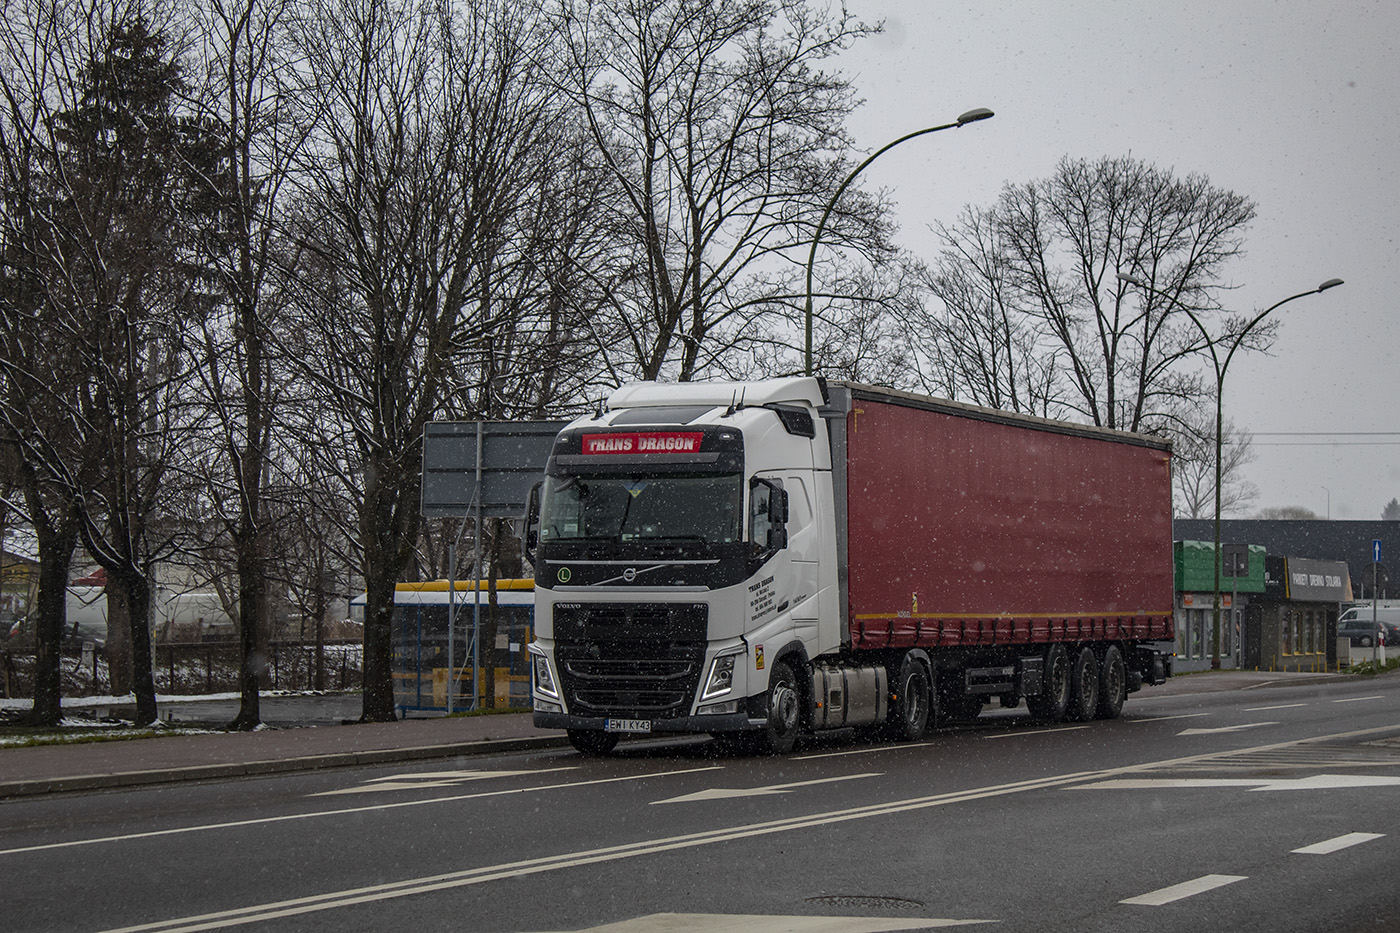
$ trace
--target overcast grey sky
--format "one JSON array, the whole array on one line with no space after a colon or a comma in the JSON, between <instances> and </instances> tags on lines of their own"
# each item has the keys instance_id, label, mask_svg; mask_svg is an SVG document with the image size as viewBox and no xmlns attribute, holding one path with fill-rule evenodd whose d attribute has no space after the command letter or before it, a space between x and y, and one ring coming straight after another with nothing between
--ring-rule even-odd
<instances>
[{"instance_id":1,"label":"overcast grey sky","mask_svg":"<svg viewBox=\"0 0 1400 933\"><path fill-rule=\"evenodd\" d=\"M1234 310L1254 312L1336 276L1346 285L1292 302L1273 314L1282 326L1272 353L1237 356L1228 370L1224 398L1226 417L1255 433L1256 458L1246 471L1261 493L1254 507L1300 505L1336 519L1374 519L1400 488L1400 330L1396 313L1400 138L1400 2L1109 2L1101 0L1026 2L912 2L848 0L851 11L869 22L884 20L886 32L859 44L839 60L866 102L851 124L859 145L868 152L913 129L949 121L974 106L993 109L995 119L912 141L882 156L863 176L866 185L886 188L898 205L903 245L925 256L933 252L929 223L952 220L964 204L990 204L1006 181L1022 182L1047 176L1060 157L1134 156L1184 174L1196 172L1257 202L1258 214L1247 235L1247 254L1230 269ZM1288 436L1288 432L1393 432L1387 436Z\"/></svg>"}]
</instances>

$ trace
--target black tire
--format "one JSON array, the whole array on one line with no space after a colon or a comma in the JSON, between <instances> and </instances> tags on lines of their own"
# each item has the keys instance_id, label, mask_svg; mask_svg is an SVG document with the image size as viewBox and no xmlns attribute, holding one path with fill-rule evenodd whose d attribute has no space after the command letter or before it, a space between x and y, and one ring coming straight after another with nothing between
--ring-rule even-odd
<instances>
[{"instance_id":1,"label":"black tire","mask_svg":"<svg viewBox=\"0 0 1400 933\"><path fill-rule=\"evenodd\" d=\"M906 654L895 679L886 731L889 737L897 741L917 741L925 735L931 718L932 692L928 670L922 662Z\"/></svg>"},{"instance_id":2,"label":"black tire","mask_svg":"<svg viewBox=\"0 0 1400 933\"><path fill-rule=\"evenodd\" d=\"M1102 719L1115 719L1120 715L1127 693L1127 670L1122 653L1116 645L1109 645L1105 651L1100 663L1099 686L1099 696L1097 716Z\"/></svg>"},{"instance_id":3,"label":"black tire","mask_svg":"<svg viewBox=\"0 0 1400 933\"><path fill-rule=\"evenodd\" d=\"M1095 717L1099 702L1099 669L1098 660L1092 648L1083 647L1075 659L1070 672L1070 701L1066 716L1073 721L1089 721Z\"/></svg>"},{"instance_id":4,"label":"black tire","mask_svg":"<svg viewBox=\"0 0 1400 933\"><path fill-rule=\"evenodd\" d=\"M1063 645L1052 645L1045 653L1042 675L1041 693L1027 698L1027 706L1034 718L1044 723L1056 723L1064 718L1069 704L1070 687L1069 659Z\"/></svg>"},{"instance_id":5,"label":"black tire","mask_svg":"<svg viewBox=\"0 0 1400 933\"><path fill-rule=\"evenodd\" d=\"M569 729L567 732L568 738L573 747L583 755L596 756L606 755L614 749L618 742L619 735L600 730L582 729Z\"/></svg>"},{"instance_id":6,"label":"black tire","mask_svg":"<svg viewBox=\"0 0 1400 933\"><path fill-rule=\"evenodd\" d=\"M1359 640L1360 640L1360 647L1370 647L1372 642L1371 636L1361 636Z\"/></svg>"},{"instance_id":7,"label":"black tire","mask_svg":"<svg viewBox=\"0 0 1400 933\"><path fill-rule=\"evenodd\" d=\"M773 755L782 755L791 751L802 728L802 684L797 680L794 670L788 662L784 660L774 663L770 675L767 722L762 732L762 752Z\"/></svg>"}]
</instances>

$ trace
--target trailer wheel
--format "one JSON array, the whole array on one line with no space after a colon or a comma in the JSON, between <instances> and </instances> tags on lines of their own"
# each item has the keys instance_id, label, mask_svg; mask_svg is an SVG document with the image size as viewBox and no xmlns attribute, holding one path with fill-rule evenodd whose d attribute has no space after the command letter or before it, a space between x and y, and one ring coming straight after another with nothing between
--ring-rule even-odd
<instances>
[{"instance_id":1,"label":"trailer wheel","mask_svg":"<svg viewBox=\"0 0 1400 933\"><path fill-rule=\"evenodd\" d=\"M926 732L930 721L932 691L927 671L922 663L906 655L902 662L895 682L894 699L890 709L887 731L890 737L898 741L916 741L922 738Z\"/></svg>"},{"instance_id":2,"label":"trailer wheel","mask_svg":"<svg viewBox=\"0 0 1400 933\"><path fill-rule=\"evenodd\" d=\"M1099 703L1099 679L1098 660L1092 648L1085 646L1080 652L1071 668L1071 685L1068 717L1075 721L1088 721L1094 719Z\"/></svg>"},{"instance_id":3,"label":"trailer wheel","mask_svg":"<svg viewBox=\"0 0 1400 933\"><path fill-rule=\"evenodd\" d=\"M1027 705L1033 717L1042 722L1053 723L1064 719L1070 700L1070 682L1069 659L1063 645L1051 645L1045 654L1040 694L1027 698Z\"/></svg>"},{"instance_id":4,"label":"trailer wheel","mask_svg":"<svg viewBox=\"0 0 1400 933\"><path fill-rule=\"evenodd\" d=\"M606 755L614 749L618 742L618 735L600 730L582 729L568 729L567 735L570 742L576 750L585 755Z\"/></svg>"},{"instance_id":5,"label":"trailer wheel","mask_svg":"<svg viewBox=\"0 0 1400 933\"><path fill-rule=\"evenodd\" d=\"M772 755L786 754L793 748L801 728L801 686L790 664L785 660L774 663L770 675L767 721L763 731L763 750Z\"/></svg>"},{"instance_id":6,"label":"trailer wheel","mask_svg":"<svg viewBox=\"0 0 1400 933\"><path fill-rule=\"evenodd\" d=\"M1127 672L1122 653L1116 645L1109 645L1105 651L1100 666L1100 679L1097 715L1102 719L1113 719L1119 716L1126 698L1127 688Z\"/></svg>"}]
</instances>

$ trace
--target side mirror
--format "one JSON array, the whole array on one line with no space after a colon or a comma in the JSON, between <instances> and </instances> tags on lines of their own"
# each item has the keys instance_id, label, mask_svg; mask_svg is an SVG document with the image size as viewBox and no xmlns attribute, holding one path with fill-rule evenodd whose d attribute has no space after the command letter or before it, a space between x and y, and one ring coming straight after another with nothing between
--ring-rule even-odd
<instances>
[{"instance_id":1,"label":"side mirror","mask_svg":"<svg viewBox=\"0 0 1400 933\"><path fill-rule=\"evenodd\" d=\"M522 528L522 552L532 566L536 566L536 552L539 542L540 520L540 500L542 483L535 483L531 488L528 495L526 515Z\"/></svg>"}]
</instances>

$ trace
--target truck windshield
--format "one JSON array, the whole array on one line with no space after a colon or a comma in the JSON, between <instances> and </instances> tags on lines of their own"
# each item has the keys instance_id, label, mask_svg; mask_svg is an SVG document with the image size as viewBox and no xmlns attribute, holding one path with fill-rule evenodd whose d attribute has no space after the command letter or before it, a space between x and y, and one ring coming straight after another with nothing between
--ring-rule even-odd
<instances>
[{"instance_id":1,"label":"truck windshield","mask_svg":"<svg viewBox=\"0 0 1400 933\"><path fill-rule=\"evenodd\" d=\"M566 477L550 476L545 485L541 502L540 543L576 541L647 542L677 541L711 544L737 543L742 537L742 482L738 474L705 474L697 475Z\"/></svg>"}]
</instances>

